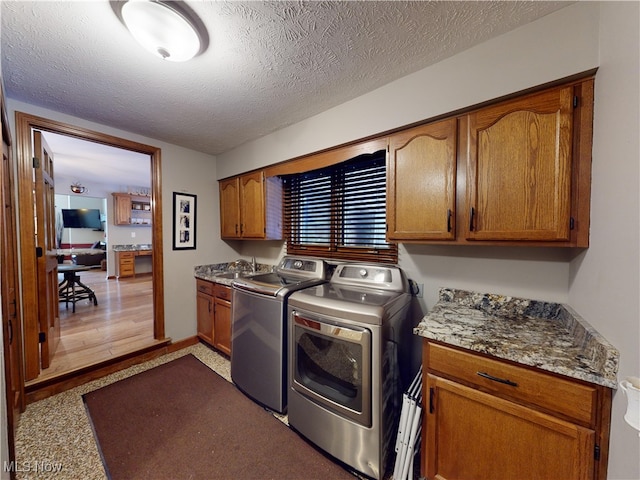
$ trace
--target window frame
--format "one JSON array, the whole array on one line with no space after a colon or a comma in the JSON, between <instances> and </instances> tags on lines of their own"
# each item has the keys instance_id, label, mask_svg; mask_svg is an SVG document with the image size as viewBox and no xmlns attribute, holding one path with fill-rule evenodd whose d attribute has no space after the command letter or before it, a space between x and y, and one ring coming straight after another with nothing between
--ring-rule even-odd
<instances>
[{"instance_id":1,"label":"window frame","mask_svg":"<svg viewBox=\"0 0 640 480\"><path fill-rule=\"evenodd\" d=\"M283 208L284 228L287 255L305 255L336 259L382 263L398 263L398 247L396 242L389 242L386 237L387 225L386 207L387 167L387 150L380 150L370 154L363 154L348 160L315 170L283 176L284 192ZM324 201L323 206L330 209L329 213L322 214L315 217L322 221L322 228L329 228L328 242L324 243L318 242L305 242L303 237L312 235L313 227L306 234L302 232L301 212L302 206L300 196L308 192L301 192L300 189L308 187L314 179L321 177L328 179L331 191L329 199L312 192L307 199ZM358 201L358 199L375 200L377 213L366 213L360 217L365 227L368 222L372 229L379 229L371 234L375 240L370 244L352 245L354 237L346 231L345 206L349 201ZM378 184L378 190L366 193L365 188L351 188L346 183L347 176L353 178L353 171L355 176L370 175ZM353 206L346 209L354 213ZM380 217L381 207L385 215ZM380 187L380 177L383 183ZM328 222L326 216L331 216Z\"/></svg>"}]
</instances>

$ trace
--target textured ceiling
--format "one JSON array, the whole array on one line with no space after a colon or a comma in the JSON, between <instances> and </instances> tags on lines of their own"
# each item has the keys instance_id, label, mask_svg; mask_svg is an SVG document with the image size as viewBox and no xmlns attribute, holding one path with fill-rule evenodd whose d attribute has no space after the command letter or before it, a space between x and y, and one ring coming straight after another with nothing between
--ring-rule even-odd
<instances>
[{"instance_id":1,"label":"textured ceiling","mask_svg":"<svg viewBox=\"0 0 640 480\"><path fill-rule=\"evenodd\" d=\"M460 2L422 1L322 1L300 2L276 1L193 1L188 3L206 25L211 43L204 53L187 63L167 62L153 56L138 46L114 13L108 1L0 1L2 72L8 97L206 153L217 154L328 109L572 3L536 1L482 1Z\"/></svg>"}]
</instances>

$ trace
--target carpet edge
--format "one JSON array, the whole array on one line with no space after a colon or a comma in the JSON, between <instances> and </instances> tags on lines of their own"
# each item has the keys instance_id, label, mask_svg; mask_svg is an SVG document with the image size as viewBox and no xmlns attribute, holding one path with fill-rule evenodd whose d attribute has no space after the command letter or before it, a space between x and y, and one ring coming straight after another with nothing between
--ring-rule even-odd
<instances>
[{"instance_id":1,"label":"carpet edge","mask_svg":"<svg viewBox=\"0 0 640 480\"><path fill-rule=\"evenodd\" d=\"M88 422L91 429L95 444L97 449L100 456L101 462L106 475L107 480L112 480L106 460L96 432L93 420L91 416L90 411L86 402L85 395L86 394L82 394L82 399L83 405Z\"/></svg>"}]
</instances>

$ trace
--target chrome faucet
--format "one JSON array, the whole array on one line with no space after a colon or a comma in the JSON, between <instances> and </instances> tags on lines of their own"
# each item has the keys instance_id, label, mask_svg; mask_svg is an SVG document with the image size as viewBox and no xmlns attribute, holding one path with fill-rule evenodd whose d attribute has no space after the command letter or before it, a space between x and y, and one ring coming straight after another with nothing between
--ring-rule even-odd
<instances>
[{"instance_id":1,"label":"chrome faucet","mask_svg":"<svg viewBox=\"0 0 640 480\"><path fill-rule=\"evenodd\" d=\"M228 270L233 271L238 271L242 272L250 270L250 271L254 271L251 264L246 260L242 259L239 259L230 263L228 266Z\"/></svg>"},{"instance_id":2,"label":"chrome faucet","mask_svg":"<svg viewBox=\"0 0 640 480\"><path fill-rule=\"evenodd\" d=\"M252 266L252 273L256 273L257 271L257 265L255 256L253 256L252 259L251 268Z\"/></svg>"}]
</instances>

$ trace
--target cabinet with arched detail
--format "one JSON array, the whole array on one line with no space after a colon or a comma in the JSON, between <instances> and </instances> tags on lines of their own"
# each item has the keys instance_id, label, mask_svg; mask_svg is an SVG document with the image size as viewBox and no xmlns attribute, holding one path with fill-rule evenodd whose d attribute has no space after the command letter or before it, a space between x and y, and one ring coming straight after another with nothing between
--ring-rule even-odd
<instances>
[{"instance_id":1,"label":"cabinet with arched detail","mask_svg":"<svg viewBox=\"0 0 640 480\"><path fill-rule=\"evenodd\" d=\"M456 163L457 125L455 117L446 120L428 124L400 132L391 136L389 140L389 154L387 170L387 207L388 239L393 241L414 240L451 240L455 238L456 186Z\"/></svg>"},{"instance_id":2,"label":"cabinet with arched detail","mask_svg":"<svg viewBox=\"0 0 640 480\"><path fill-rule=\"evenodd\" d=\"M578 102L573 86L565 86L505 102L469 113L466 131L462 132L468 142L466 196L466 211L470 217L464 232L466 240L514 240L563 242L570 241L572 188L572 164L574 121L574 102Z\"/></svg>"}]
</instances>

